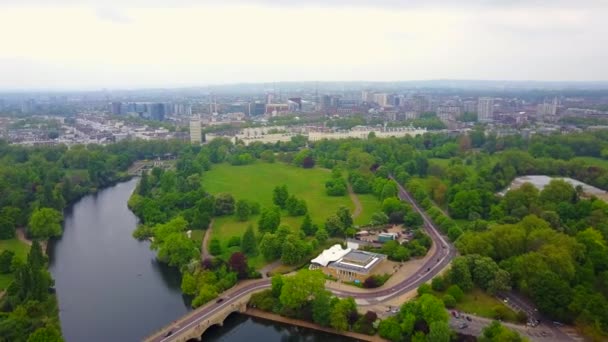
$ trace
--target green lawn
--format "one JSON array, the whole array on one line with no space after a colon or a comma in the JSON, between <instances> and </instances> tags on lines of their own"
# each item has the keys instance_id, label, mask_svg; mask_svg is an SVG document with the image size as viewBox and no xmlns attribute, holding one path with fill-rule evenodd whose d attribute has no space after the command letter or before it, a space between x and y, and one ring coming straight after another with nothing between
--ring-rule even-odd
<instances>
[{"instance_id":1,"label":"green lawn","mask_svg":"<svg viewBox=\"0 0 608 342\"><path fill-rule=\"evenodd\" d=\"M596 166L606 168L608 168L608 160L600 159L602 158L590 157L577 157L572 159L574 161L579 161L583 162L588 165L592 166Z\"/></svg>"},{"instance_id":2,"label":"green lawn","mask_svg":"<svg viewBox=\"0 0 608 342\"><path fill-rule=\"evenodd\" d=\"M29 246L22 242L17 239L11 239L7 240L0 240L0 252L6 250L10 250L14 252L20 258L25 261L27 259L27 255L29 250ZM13 274L0 274L0 290L5 290L13 279Z\"/></svg>"},{"instance_id":3,"label":"green lawn","mask_svg":"<svg viewBox=\"0 0 608 342\"><path fill-rule=\"evenodd\" d=\"M372 194L356 194L363 208L363 210L359 216L354 220L355 224L360 226L370 224L371 220L371 216L376 212L382 211L381 202Z\"/></svg>"},{"instance_id":4,"label":"green lawn","mask_svg":"<svg viewBox=\"0 0 608 342\"><path fill-rule=\"evenodd\" d=\"M469 313L474 315L493 319L495 316L495 307L503 307L507 315L504 320L512 322L516 322L516 313L512 310L504 305L501 301L479 289L474 289L467 293L466 292L462 301L456 305L456 309L462 312Z\"/></svg>"},{"instance_id":5,"label":"green lawn","mask_svg":"<svg viewBox=\"0 0 608 342\"><path fill-rule=\"evenodd\" d=\"M272 196L274 187L285 184L288 188L289 193L306 200L309 212L312 218L313 222L321 226L327 217L335 213L340 206L346 206L353 212L354 205L347 194L340 197L327 196L325 192L325 182L330 179L330 172L326 169L317 168L305 169L282 163L271 163L257 162L251 165L235 166L227 164L214 165L211 170L203 174L203 187L209 192L214 194L224 192L232 194L236 200L246 199L258 202L263 207L273 205ZM252 217L246 222L238 221L234 216L215 218L212 237L220 239L223 250L222 257L229 257L230 253L239 250L235 248L227 249L227 242L233 236L242 236L250 223L256 228L259 216ZM361 215L355 220L355 224L361 224L368 223L372 214L380 209L381 203L371 195L358 195L363 207ZM292 229L298 230L304 217L290 217L284 212L281 219L281 224L288 224ZM259 267L265 264L264 260L259 256L248 260L252 266Z\"/></svg>"}]
</instances>

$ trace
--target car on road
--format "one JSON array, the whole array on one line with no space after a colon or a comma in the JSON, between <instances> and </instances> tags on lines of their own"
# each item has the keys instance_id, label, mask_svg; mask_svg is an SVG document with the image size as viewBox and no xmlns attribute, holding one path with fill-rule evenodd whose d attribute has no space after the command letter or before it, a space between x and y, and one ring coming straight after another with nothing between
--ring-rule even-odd
<instances>
[{"instance_id":1,"label":"car on road","mask_svg":"<svg viewBox=\"0 0 608 342\"><path fill-rule=\"evenodd\" d=\"M465 319L470 322L472 321L471 317L470 316L466 316Z\"/></svg>"},{"instance_id":2,"label":"car on road","mask_svg":"<svg viewBox=\"0 0 608 342\"><path fill-rule=\"evenodd\" d=\"M463 322L459 324L458 327L460 329L464 329L468 327L468 324L464 322Z\"/></svg>"},{"instance_id":3,"label":"car on road","mask_svg":"<svg viewBox=\"0 0 608 342\"><path fill-rule=\"evenodd\" d=\"M173 331L171 330L170 330L162 337L168 337L172 335Z\"/></svg>"},{"instance_id":4,"label":"car on road","mask_svg":"<svg viewBox=\"0 0 608 342\"><path fill-rule=\"evenodd\" d=\"M456 311L452 311L452 313L453 317L458 318L460 317L460 314Z\"/></svg>"},{"instance_id":5,"label":"car on road","mask_svg":"<svg viewBox=\"0 0 608 342\"><path fill-rule=\"evenodd\" d=\"M223 298L219 298L216 302L216 303L220 303L223 302L224 299Z\"/></svg>"}]
</instances>

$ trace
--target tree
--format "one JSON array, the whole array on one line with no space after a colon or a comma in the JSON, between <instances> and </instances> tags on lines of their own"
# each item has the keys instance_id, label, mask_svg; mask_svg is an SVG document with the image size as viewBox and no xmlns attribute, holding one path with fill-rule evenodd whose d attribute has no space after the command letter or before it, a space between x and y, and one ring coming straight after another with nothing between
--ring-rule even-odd
<instances>
[{"instance_id":1,"label":"tree","mask_svg":"<svg viewBox=\"0 0 608 342\"><path fill-rule=\"evenodd\" d=\"M281 293L279 299L282 305L288 308L295 310L301 308L307 301L311 297L324 290L325 278L324 274L319 270L312 271L305 269L297 272L296 275L284 278Z\"/></svg>"},{"instance_id":2,"label":"tree","mask_svg":"<svg viewBox=\"0 0 608 342\"><path fill-rule=\"evenodd\" d=\"M239 252L234 252L231 256L228 262L229 267L232 271L236 272L239 279L246 279L248 276L248 269L247 258L243 253Z\"/></svg>"},{"instance_id":3,"label":"tree","mask_svg":"<svg viewBox=\"0 0 608 342\"><path fill-rule=\"evenodd\" d=\"M34 238L45 239L53 237L60 236L62 233L61 223L63 219L62 214L56 210L51 208L42 208L34 211L30 217L29 226L29 232Z\"/></svg>"},{"instance_id":4,"label":"tree","mask_svg":"<svg viewBox=\"0 0 608 342\"><path fill-rule=\"evenodd\" d=\"M292 195L288 199L285 205L285 210L286 208L290 216L299 216L303 215L307 213L307 207L306 203L303 199L299 199Z\"/></svg>"},{"instance_id":5,"label":"tree","mask_svg":"<svg viewBox=\"0 0 608 342\"><path fill-rule=\"evenodd\" d=\"M265 208L262 210L258 224L260 232L274 232L279 227L281 220L280 211L280 207L274 207L270 208Z\"/></svg>"},{"instance_id":6,"label":"tree","mask_svg":"<svg viewBox=\"0 0 608 342\"><path fill-rule=\"evenodd\" d=\"M490 325L486 326L482 331L482 336L479 337L478 341L483 342L500 342L504 341L511 342L520 342L524 340L518 333L503 326L497 321L493 321Z\"/></svg>"},{"instance_id":7,"label":"tree","mask_svg":"<svg viewBox=\"0 0 608 342\"><path fill-rule=\"evenodd\" d=\"M354 299L351 297L339 300L333 307L331 311L330 322L332 327L338 330L344 331L349 328L349 318L354 312L356 315L356 305Z\"/></svg>"},{"instance_id":8,"label":"tree","mask_svg":"<svg viewBox=\"0 0 608 342\"><path fill-rule=\"evenodd\" d=\"M166 263L170 266L180 267L185 265L198 256L199 252L194 241L190 239L183 233L171 233L165 240L160 247L158 253L158 259L161 261Z\"/></svg>"},{"instance_id":9,"label":"tree","mask_svg":"<svg viewBox=\"0 0 608 342\"><path fill-rule=\"evenodd\" d=\"M529 288L531 296L541 312L546 313L549 317L560 320L568 319L567 307L572 300L573 293L569 284L555 273L548 270L537 270L537 275L529 280Z\"/></svg>"},{"instance_id":10,"label":"tree","mask_svg":"<svg viewBox=\"0 0 608 342\"><path fill-rule=\"evenodd\" d=\"M400 325L395 317L391 316L381 321L378 327L378 332L380 336L394 342L402 341L403 336Z\"/></svg>"},{"instance_id":11,"label":"tree","mask_svg":"<svg viewBox=\"0 0 608 342\"><path fill-rule=\"evenodd\" d=\"M281 185L283 186L276 186L273 191L273 203L283 209L285 208L289 195L288 190L286 185Z\"/></svg>"},{"instance_id":12,"label":"tree","mask_svg":"<svg viewBox=\"0 0 608 342\"><path fill-rule=\"evenodd\" d=\"M280 298L279 297L282 291L283 281L283 276L279 274L276 275L271 278L271 291L272 295L276 298Z\"/></svg>"},{"instance_id":13,"label":"tree","mask_svg":"<svg viewBox=\"0 0 608 342\"><path fill-rule=\"evenodd\" d=\"M318 324L322 326L330 326L330 321L332 305L332 295L328 290L323 290L316 294L312 302L312 313L313 321Z\"/></svg>"},{"instance_id":14,"label":"tree","mask_svg":"<svg viewBox=\"0 0 608 342\"><path fill-rule=\"evenodd\" d=\"M309 214L306 214L300 227L300 229L305 235L310 236L314 235L316 231L316 227L312 222L311 218Z\"/></svg>"},{"instance_id":15,"label":"tree","mask_svg":"<svg viewBox=\"0 0 608 342\"><path fill-rule=\"evenodd\" d=\"M351 215L350 211L347 207L343 206L340 206L337 211L336 216L340 219L343 229L346 229L352 227L353 223L352 215Z\"/></svg>"},{"instance_id":16,"label":"tree","mask_svg":"<svg viewBox=\"0 0 608 342\"><path fill-rule=\"evenodd\" d=\"M328 233L329 235L334 236L343 235L344 233L345 228L340 218L336 215L332 215L326 219L325 225L325 229Z\"/></svg>"},{"instance_id":17,"label":"tree","mask_svg":"<svg viewBox=\"0 0 608 342\"><path fill-rule=\"evenodd\" d=\"M421 296L424 294L431 293L432 291L432 290L431 286L426 283L423 283L418 287L417 292L418 295Z\"/></svg>"},{"instance_id":18,"label":"tree","mask_svg":"<svg viewBox=\"0 0 608 342\"><path fill-rule=\"evenodd\" d=\"M439 342L444 341L449 342L451 337L451 331L449 327L447 322L439 321L435 321L437 322L433 322L429 325L430 329L429 333L427 336L428 341Z\"/></svg>"},{"instance_id":19,"label":"tree","mask_svg":"<svg viewBox=\"0 0 608 342\"><path fill-rule=\"evenodd\" d=\"M460 302L463 298L464 297L464 293L462 290L458 285L454 284L454 285L449 286L447 290L446 289L446 294L451 296L452 297L457 301L455 302Z\"/></svg>"},{"instance_id":20,"label":"tree","mask_svg":"<svg viewBox=\"0 0 608 342\"><path fill-rule=\"evenodd\" d=\"M197 289L197 281L195 277L195 276L188 272L184 272L183 277L182 275L181 289L183 293L189 295L193 295L196 293Z\"/></svg>"},{"instance_id":21,"label":"tree","mask_svg":"<svg viewBox=\"0 0 608 342\"><path fill-rule=\"evenodd\" d=\"M388 216L383 212L376 212L372 214L370 223L375 226L387 224L389 219Z\"/></svg>"},{"instance_id":22,"label":"tree","mask_svg":"<svg viewBox=\"0 0 608 342\"><path fill-rule=\"evenodd\" d=\"M281 242L278 237L278 236L272 233L265 233L262 238L259 247L259 249L265 260L270 261L278 259L281 255L282 251L282 247Z\"/></svg>"},{"instance_id":23,"label":"tree","mask_svg":"<svg viewBox=\"0 0 608 342\"><path fill-rule=\"evenodd\" d=\"M434 291L443 292L446 288L446 284L444 278L441 276L437 276L432 279L432 281L431 286Z\"/></svg>"},{"instance_id":24,"label":"tree","mask_svg":"<svg viewBox=\"0 0 608 342\"><path fill-rule=\"evenodd\" d=\"M324 243L329 237L329 235L325 229L321 228L317 230L315 234L315 238L320 242L318 243Z\"/></svg>"},{"instance_id":25,"label":"tree","mask_svg":"<svg viewBox=\"0 0 608 342\"><path fill-rule=\"evenodd\" d=\"M227 193L221 193L216 196L215 201L215 214L219 216L226 215L230 215L234 213L235 207L235 201L232 195Z\"/></svg>"},{"instance_id":26,"label":"tree","mask_svg":"<svg viewBox=\"0 0 608 342\"><path fill-rule=\"evenodd\" d=\"M241 251L245 254L249 256L256 256L258 251L257 249L257 245L254 231L252 225L249 225L248 228L244 234L241 243Z\"/></svg>"},{"instance_id":27,"label":"tree","mask_svg":"<svg viewBox=\"0 0 608 342\"><path fill-rule=\"evenodd\" d=\"M28 337L27 342L62 342L64 341L59 330L55 326L51 325L47 325L37 329Z\"/></svg>"},{"instance_id":28,"label":"tree","mask_svg":"<svg viewBox=\"0 0 608 342\"><path fill-rule=\"evenodd\" d=\"M3 213L1 214L0 215L0 239L4 240L5 239L10 239L14 237L15 235L15 225L14 220L11 219L13 218L8 217Z\"/></svg>"},{"instance_id":29,"label":"tree","mask_svg":"<svg viewBox=\"0 0 608 342\"><path fill-rule=\"evenodd\" d=\"M473 287L473 283L471 274L466 259L462 257L458 257L453 260L451 268L448 274L449 279L451 283L459 286L462 290L467 291L471 290Z\"/></svg>"},{"instance_id":30,"label":"tree","mask_svg":"<svg viewBox=\"0 0 608 342\"><path fill-rule=\"evenodd\" d=\"M8 250L4 250L0 255L0 274L6 274L11 272L11 266L13 259L14 255L15 255L13 251Z\"/></svg>"},{"instance_id":31,"label":"tree","mask_svg":"<svg viewBox=\"0 0 608 342\"><path fill-rule=\"evenodd\" d=\"M247 221L251 212L248 201L244 200L238 200L236 203L236 214L237 218L241 221Z\"/></svg>"},{"instance_id":32,"label":"tree","mask_svg":"<svg viewBox=\"0 0 608 342\"><path fill-rule=\"evenodd\" d=\"M216 238L212 238L209 244L209 250L210 254L215 255L220 255L221 253L221 246L220 241Z\"/></svg>"}]
</instances>

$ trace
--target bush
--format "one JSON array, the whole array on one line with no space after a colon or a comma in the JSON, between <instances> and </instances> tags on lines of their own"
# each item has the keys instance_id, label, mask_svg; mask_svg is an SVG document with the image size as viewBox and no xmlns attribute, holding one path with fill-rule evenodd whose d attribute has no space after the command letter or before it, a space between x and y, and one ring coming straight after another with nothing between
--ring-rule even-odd
<instances>
[{"instance_id":1,"label":"bush","mask_svg":"<svg viewBox=\"0 0 608 342\"><path fill-rule=\"evenodd\" d=\"M13 261L14 253L13 251L5 250L0 255L0 274L3 274L10 273L12 261Z\"/></svg>"},{"instance_id":2,"label":"bush","mask_svg":"<svg viewBox=\"0 0 608 342\"><path fill-rule=\"evenodd\" d=\"M464 293L458 285L452 285L447 289L446 294L452 295L451 296L458 302L459 302L463 299L464 295Z\"/></svg>"},{"instance_id":3,"label":"bush","mask_svg":"<svg viewBox=\"0 0 608 342\"><path fill-rule=\"evenodd\" d=\"M516 318L517 322L522 323L520 324L525 324L528 320L528 315L524 312L522 311L518 311L516 314Z\"/></svg>"},{"instance_id":4,"label":"bush","mask_svg":"<svg viewBox=\"0 0 608 342\"><path fill-rule=\"evenodd\" d=\"M209 250L210 254L215 255L220 255L221 253L221 248L220 241L216 238L212 238L209 245Z\"/></svg>"},{"instance_id":5,"label":"bush","mask_svg":"<svg viewBox=\"0 0 608 342\"><path fill-rule=\"evenodd\" d=\"M133 231L132 235L135 239L140 240L144 240L149 238L153 236L153 231L151 228L144 225L140 225Z\"/></svg>"},{"instance_id":6,"label":"bush","mask_svg":"<svg viewBox=\"0 0 608 342\"><path fill-rule=\"evenodd\" d=\"M432 293L432 289L430 285L425 283L421 285L420 285L417 290L418 296L423 296L421 295L429 293L428 294Z\"/></svg>"},{"instance_id":7,"label":"bush","mask_svg":"<svg viewBox=\"0 0 608 342\"><path fill-rule=\"evenodd\" d=\"M442 299L447 309L448 308L454 308L456 304L456 301L454 297L448 294L445 294Z\"/></svg>"},{"instance_id":8,"label":"bush","mask_svg":"<svg viewBox=\"0 0 608 342\"><path fill-rule=\"evenodd\" d=\"M228 241L228 247L239 247L241 244L241 240L240 236L232 236Z\"/></svg>"},{"instance_id":9,"label":"bush","mask_svg":"<svg viewBox=\"0 0 608 342\"><path fill-rule=\"evenodd\" d=\"M431 285L432 289L435 291L441 292L445 291L446 287L446 283L445 279L441 276L436 276L438 277L433 278Z\"/></svg>"}]
</instances>

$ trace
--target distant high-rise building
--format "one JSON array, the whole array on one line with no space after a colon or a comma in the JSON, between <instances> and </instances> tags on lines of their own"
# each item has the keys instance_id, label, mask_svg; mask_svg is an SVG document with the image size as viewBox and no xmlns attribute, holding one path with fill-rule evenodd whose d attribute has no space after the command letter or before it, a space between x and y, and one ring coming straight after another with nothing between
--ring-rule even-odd
<instances>
[{"instance_id":1,"label":"distant high-rise building","mask_svg":"<svg viewBox=\"0 0 608 342\"><path fill-rule=\"evenodd\" d=\"M477 103L474 101L464 101L463 104L463 111L469 113L476 113L477 111Z\"/></svg>"},{"instance_id":2,"label":"distant high-rise building","mask_svg":"<svg viewBox=\"0 0 608 342\"><path fill-rule=\"evenodd\" d=\"M191 119L190 124L190 140L192 144L201 144L202 142L202 127L200 117L196 116Z\"/></svg>"},{"instance_id":3,"label":"distant high-rise building","mask_svg":"<svg viewBox=\"0 0 608 342\"><path fill-rule=\"evenodd\" d=\"M264 115L265 111L266 108L265 103L259 102L255 102L252 106L252 115L256 116L263 115Z\"/></svg>"},{"instance_id":4,"label":"distant high-rise building","mask_svg":"<svg viewBox=\"0 0 608 342\"><path fill-rule=\"evenodd\" d=\"M111 111L112 115L121 115L122 113L122 103L120 102L112 102L111 105Z\"/></svg>"},{"instance_id":5,"label":"distant high-rise building","mask_svg":"<svg viewBox=\"0 0 608 342\"><path fill-rule=\"evenodd\" d=\"M320 108L323 110L328 110L330 107L331 109L331 96L327 95L322 95L320 98Z\"/></svg>"},{"instance_id":6,"label":"distant high-rise building","mask_svg":"<svg viewBox=\"0 0 608 342\"><path fill-rule=\"evenodd\" d=\"M301 111L302 109L302 98L300 97L293 97L288 99L288 102L292 108L289 109L292 111Z\"/></svg>"},{"instance_id":7,"label":"distant high-rise building","mask_svg":"<svg viewBox=\"0 0 608 342\"><path fill-rule=\"evenodd\" d=\"M384 93L377 93L375 94L374 95L374 102L375 102L380 106L385 107L383 106L387 106L388 102L388 94Z\"/></svg>"},{"instance_id":8,"label":"distant high-rise building","mask_svg":"<svg viewBox=\"0 0 608 342\"><path fill-rule=\"evenodd\" d=\"M272 104L274 100L274 95L273 93L269 93L267 94L266 95L266 104Z\"/></svg>"},{"instance_id":9,"label":"distant high-rise building","mask_svg":"<svg viewBox=\"0 0 608 342\"><path fill-rule=\"evenodd\" d=\"M460 116L462 111L460 107L456 106L439 106L437 109L437 115L440 120L445 123L455 120L458 116Z\"/></svg>"},{"instance_id":10,"label":"distant high-rise building","mask_svg":"<svg viewBox=\"0 0 608 342\"><path fill-rule=\"evenodd\" d=\"M33 99L28 99L21 104L21 112L24 113L31 113L35 110L36 106L36 101Z\"/></svg>"},{"instance_id":11,"label":"distant high-rise building","mask_svg":"<svg viewBox=\"0 0 608 342\"><path fill-rule=\"evenodd\" d=\"M479 98L477 107L478 121L483 122L492 122L494 119L493 113L494 105L494 99L489 97L483 97Z\"/></svg>"},{"instance_id":12,"label":"distant high-rise building","mask_svg":"<svg viewBox=\"0 0 608 342\"><path fill-rule=\"evenodd\" d=\"M423 113L429 111L431 106L430 107L430 102L428 97L424 95L414 95L412 98L411 102L412 106L412 110L418 113Z\"/></svg>"},{"instance_id":13,"label":"distant high-rise building","mask_svg":"<svg viewBox=\"0 0 608 342\"><path fill-rule=\"evenodd\" d=\"M162 103L154 103L149 105L149 109L150 117L152 120L163 121L165 117L165 105Z\"/></svg>"},{"instance_id":14,"label":"distant high-rise building","mask_svg":"<svg viewBox=\"0 0 608 342\"><path fill-rule=\"evenodd\" d=\"M545 101L537 106L537 115L541 117L554 116L557 114L557 110L558 102L557 98L554 98L553 101L549 102Z\"/></svg>"}]
</instances>

